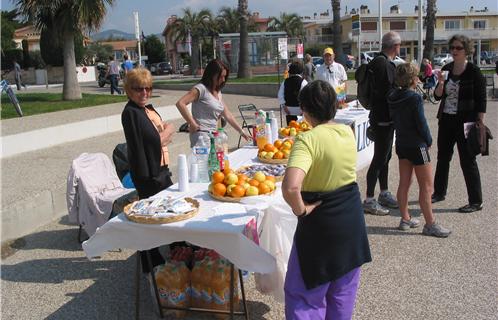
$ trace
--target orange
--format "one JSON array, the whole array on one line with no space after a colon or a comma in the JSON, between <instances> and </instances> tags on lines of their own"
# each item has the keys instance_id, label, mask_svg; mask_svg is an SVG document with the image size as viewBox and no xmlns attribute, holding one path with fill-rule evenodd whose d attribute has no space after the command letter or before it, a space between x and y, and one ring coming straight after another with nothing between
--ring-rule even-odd
<instances>
[{"instance_id":1,"label":"orange","mask_svg":"<svg viewBox=\"0 0 498 320\"><path fill-rule=\"evenodd\" d=\"M273 159L283 159L284 156L283 152L279 151L278 151L274 154Z\"/></svg>"},{"instance_id":2,"label":"orange","mask_svg":"<svg viewBox=\"0 0 498 320\"><path fill-rule=\"evenodd\" d=\"M226 186L222 183L215 183L213 187L213 194L220 196L224 196L227 190Z\"/></svg>"},{"instance_id":3,"label":"orange","mask_svg":"<svg viewBox=\"0 0 498 320\"><path fill-rule=\"evenodd\" d=\"M298 122L294 120L293 120L289 122L289 126L297 129L298 128L300 127Z\"/></svg>"},{"instance_id":4,"label":"orange","mask_svg":"<svg viewBox=\"0 0 498 320\"><path fill-rule=\"evenodd\" d=\"M240 186L241 185L236 185L236 186L232 188L231 195L231 196L236 198L243 197L245 195L245 191L244 187Z\"/></svg>"},{"instance_id":5,"label":"orange","mask_svg":"<svg viewBox=\"0 0 498 320\"><path fill-rule=\"evenodd\" d=\"M220 183L224 181L225 175L223 172L217 171L212 174L211 182L214 184L216 183Z\"/></svg>"},{"instance_id":6,"label":"orange","mask_svg":"<svg viewBox=\"0 0 498 320\"><path fill-rule=\"evenodd\" d=\"M237 174L238 180L237 184L240 185L241 185L248 180L248 176L244 174Z\"/></svg>"},{"instance_id":7,"label":"orange","mask_svg":"<svg viewBox=\"0 0 498 320\"><path fill-rule=\"evenodd\" d=\"M225 167L223 171L223 172L225 176L229 174L229 173L233 173L234 171L228 167Z\"/></svg>"},{"instance_id":8,"label":"orange","mask_svg":"<svg viewBox=\"0 0 498 320\"><path fill-rule=\"evenodd\" d=\"M285 136L289 136L290 132L290 129L289 128L285 128L283 131L283 133Z\"/></svg>"},{"instance_id":9,"label":"orange","mask_svg":"<svg viewBox=\"0 0 498 320\"><path fill-rule=\"evenodd\" d=\"M292 146L294 144L294 140L292 139L285 139L284 142L289 142Z\"/></svg>"},{"instance_id":10,"label":"orange","mask_svg":"<svg viewBox=\"0 0 498 320\"><path fill-rule=\"evenodd\" d=\"M267 143L268 144L265 144L263 149L265 150L263 151L269 152L273 152L274 147L271 143Z\"/></svg>"},{"instance_id":11,"label":"orange","mask_svg":"<svg viewBox=\"0 0 498 320\"><path fill-rule=\"evenodd\" d=\"M247 182L252 186L258 187L260 183L258 182L260 181L253 179L251 179Z\"/></svg>"},{"instance_id":12,"label":"orange","mask_svg":"<svg viewBox=\"0 0 498 320\"><path fill-rule=\"evenodd\" d=\"M271 191L270 187L266 184L264 183L260 183L258 186L259 194L266 194L271 192Z\"/></svg>"},{"instance_id":13,"label":"orange","mask_svg":"<svg viewBox=\"0 0 498 320\"><path fill-rule=\"evenodd\" d=\"M278 149L280 149L280 148L282 145L283 141L281 140L277 140L274 142L274 146Z\"/></svg>"},{"instance_id":14,"label":"orange","mask_svg":"<svg viewBox=\"0 0 498 320\"><path fill-rule=\"evenodd\" d=\"M276 182L276 178L273 176L266 176L266 180L270 180L271 181Z\"/></svg>"}]
</instances>

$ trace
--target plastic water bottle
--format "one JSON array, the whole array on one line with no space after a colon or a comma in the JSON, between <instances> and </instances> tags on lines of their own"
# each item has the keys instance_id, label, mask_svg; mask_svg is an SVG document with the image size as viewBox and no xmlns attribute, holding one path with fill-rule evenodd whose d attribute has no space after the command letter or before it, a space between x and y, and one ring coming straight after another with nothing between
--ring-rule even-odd
<instances>
[{"instance_id":1,"label":"plastic water bottle","mask_svg":"<svg viewBox=\"0 0 498 320\"><path fill-rule=\"evenodd\" d=\"M203 182L201 183L209 182L208 162L210 147L209 137L205 134L201 134L193 148L192 153L192 161L191 166L192 178L195 178L195 171L197 168L197 181L190 181L193 182Z\"/></svg>"},{"instance_id":2,"label":"plastic water bottle","mask_svg":"<svg viewBox=\"0 0 498 320\"><path fill-rule=\"evenodd\" d=\"M215 131L214 134L214 139L216 154L217 158L219 162L219 169L220 171L224 171L225 167L225 155L224 150L223 139L219 131Z\"/></svg>"},{"instance_id":3,"label":"plastic water bottle","mask_svg":"<svg viewBox=\"0 0 498 320\"><path fill-rule=\"evenodd\" d=\"M223 167L226 168L224 169L229 168L228 149L228 136L224 129L222 128L218 128L218 131L221 143L223 147L224 156L223 159Z\"/></svg>"},{"instance_id":4,"label":"plastic water bottle","mask_svg":"<svg viewBox=\"0 0 498 320\"><path fill-rule=\"evenodd\" d=\"M271 126L272 139L271 142L274 143L277 139L278 141L278 122L276 117L274 111L270 111L269 114L269 115Z\"/></svg>"},{"instance_id":5,"label":"plastic water bottle","mask_svg":"<svg viewBox=\"0 0 498 320\"><path fill-rule=\"evenodd\" d=\"M256 139L257 145L259 150L262 150L264 146L268 142L265 131L265 125L266 119L264 111L259 111L255 113L256 120L255 118L256 124Z\"/></svg>"},{"instance_id":6,"label":"plastic water bottle","mask_svg":"<svg viewBox=\"0 0 498 320\"><path fill-rule=\"evenodd\" d=\"M265 135L267 142L273 144L272 135L271 121L269 112L266 113L265 126Z\"/></svg>"},{"instance_id":7,"label":"plastic water bottle","mask_svg":"<svg viewBox=\"0 0 498 320\"><path fill-rule=\"evenodd\" d=\"M220 164L217 155L217 153L215 145L215 136L217 136L217 132L213 132L215 133L210 137L210 149L208 159L208 172L209 178L210 180L214 172L219 171L220 171Z\"/></svg>"}]
</instances>

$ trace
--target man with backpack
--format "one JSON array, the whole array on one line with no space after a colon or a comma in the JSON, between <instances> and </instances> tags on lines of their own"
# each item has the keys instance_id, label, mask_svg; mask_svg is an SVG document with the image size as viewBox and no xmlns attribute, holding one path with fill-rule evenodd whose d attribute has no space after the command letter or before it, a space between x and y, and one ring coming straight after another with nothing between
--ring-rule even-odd
<instances>
[{"instance_id":1,"label":"man with backpack","mask_svg":"<svg viewBox=\"0 0 498 320\"><path fill-rule=\"evenodd\" d=\"M359 82L358 92L363 91L362 94L366 91L367 97L363 97L359 100L366 108L370 109L369 120L371 129L374 133L375 138L373 158L367 173L367 185L366 198L363 204L364 212L375 215L385 215L389 214L389 210L384 207L394 208L398 207L397 201L388 189L388 172L389 162L391 158L394 132L394 128L389 114L389 110L386 96L389 90L394 87L395 64L391 61L399 54L401 41L400 35L396 32L391 31L385 34L382 38L382 51L367 65L366 84ZM377 201L375 198L375 187L378 180L380 187L380 193ZM364 90L367 84L369 89Z\"/></svg>"}]
</instances>

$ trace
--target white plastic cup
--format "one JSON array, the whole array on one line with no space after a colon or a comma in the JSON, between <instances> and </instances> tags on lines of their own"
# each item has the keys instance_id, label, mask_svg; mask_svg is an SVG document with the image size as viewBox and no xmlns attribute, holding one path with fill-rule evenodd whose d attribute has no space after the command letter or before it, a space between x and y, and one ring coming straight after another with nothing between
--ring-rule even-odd
<instances>
[{"instance_id":1,"label":"white plastic cup","mask_svg":"<svg viewBox=\"0 0 498 320\"><path fill-rule=\"evenodd\" d=\"M449 71L445 70L446 71L441 71L443 78L445 81L448 80Z\"/></svg>"},{"instance_id":2,"label":"white plastic cup","mask_svg":"<svg viewBox=\"0 0 498 320\"><path fill-rule=\"evenodd\" d=\"M188 169L187 158L185 154L179 154L178 157L178 183L179 191L182 192L188 191L189 182L188 181L189 177L188 173Z\"/></svg>"}]
</instances>

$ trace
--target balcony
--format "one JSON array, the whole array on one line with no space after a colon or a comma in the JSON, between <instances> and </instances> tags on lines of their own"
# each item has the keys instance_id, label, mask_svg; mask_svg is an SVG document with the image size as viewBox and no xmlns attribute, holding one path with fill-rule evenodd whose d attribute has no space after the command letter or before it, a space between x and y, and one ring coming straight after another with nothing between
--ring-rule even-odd
<instances>
[{"instance_id":1,"label":"balcony","mask_svg":"<svg viewBox=\"0 0 498 320\"><path fill-rule=\"evenodd\" d=\"M434 39L436 43L437 42L443 41L445 42L449 40L453 35L458 34L462 34L467 36L473 40L485 40L498 39L498 28L488 28L486 29L453 29L451 30L435 29ZM418 41L418 30L414 29L410 30L393 30L399 33L403 42ZM361 41L367 42L374 41L378 41L379 37L378 33L375 31L362 31L361 36ZM345 42L356 42L357 36L352 37L351 32L345 40ZM423 38L425 39L426 30L424 28L423 33ZM391 30L385 29L383 31L384 33Z\"/></svg>"}]
</instances>

